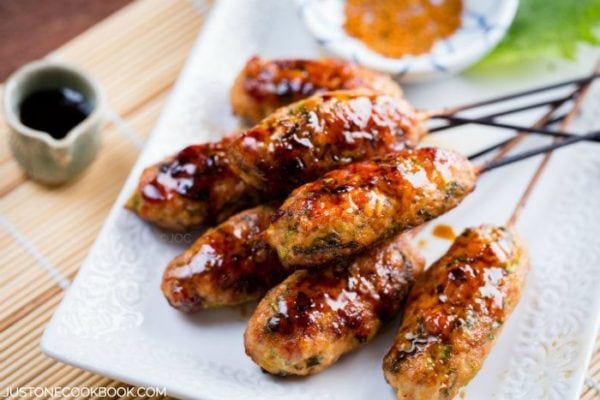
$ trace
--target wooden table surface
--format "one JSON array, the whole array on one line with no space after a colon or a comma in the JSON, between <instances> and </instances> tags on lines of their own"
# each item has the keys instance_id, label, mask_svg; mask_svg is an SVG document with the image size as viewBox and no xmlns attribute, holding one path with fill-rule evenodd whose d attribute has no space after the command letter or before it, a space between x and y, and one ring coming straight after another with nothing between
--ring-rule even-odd
<instances>
[{"instance_id":1,"label":"wooden table surface","mask_svg":"<svg viewBox=\"0 0 600 400\"><path fill-rule=\"evenodd\" d=\"M0 61L0 81L4 81L9 74L25 63L39 58L75 37L101 20L128 4L132 0L107 0L97 1L75 0L54 0L50 1L30 0L1 0L0 5Z\"/></svg>"},{"instance_id":2,"label":"wooden table surface","mask_svg":"<svg viewBox=\"0 0 600 400\"><path fill-rule=\"evenodd\" d=\"M0 326L0 393L8 387L41 386L118 387L122 383L54 361L40 352L39 343L43 329L63 296L65 289L74 278L148 135L202 25L200 8L185 0L137 0L52 52L50 56L81 66L99 79L106 91L110 106L109 119L103 131L103 147L96 161L75 181L67 185L52 189L36 184L23 174L11 156L7 145L5 123L0 119L0 194ZM596 347L583 390L582 399L600 399L600 347Z\"/></svg>"}]
</instances>

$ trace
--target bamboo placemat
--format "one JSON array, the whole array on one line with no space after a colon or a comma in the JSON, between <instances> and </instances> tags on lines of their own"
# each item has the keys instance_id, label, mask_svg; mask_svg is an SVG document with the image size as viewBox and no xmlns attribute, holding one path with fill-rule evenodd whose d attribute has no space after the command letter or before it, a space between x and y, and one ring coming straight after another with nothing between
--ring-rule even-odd
<instances>
[{"instance_id":1,"label":"bamboo placemat","mask_svg":"<svg viewBox=\"0 0 600 400\"><path fill-rule=\"evenodd\" d=\"M54 361L40 352L39 343L43 330L85 257L150 131L200 29L203 17L200 7L185 0L140 0L123 9L49 55L79 65L99 79L106 91L111 108L108 122L103 130L103 148L94 164L73 183L52 190L31 182L22 173L11 156L6 144L6 126L0 118L0 205L0 337L0 397L7 387L122 387L122 383ZM600 399L600 348L597 344L582 393L582 400Z\"/></svg>"}]
</instances>

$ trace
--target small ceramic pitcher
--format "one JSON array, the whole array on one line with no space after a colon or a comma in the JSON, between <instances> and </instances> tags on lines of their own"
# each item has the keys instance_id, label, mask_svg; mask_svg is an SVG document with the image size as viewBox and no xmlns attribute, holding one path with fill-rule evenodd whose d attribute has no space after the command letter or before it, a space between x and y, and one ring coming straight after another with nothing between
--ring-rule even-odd
<instances>
[{"instance_id":1,"label":"small ceramic pitcher","mask_svg":"<svg viewBox=\"0 0 600 400\"><path fill-rule=\"evenodd\" d=\"M100 132L103 110L103 96L97 83L88 74L73 66L59 62L42 60L30 63L21 68L10 76L6 83L4 93L4 114L9 127L9 142L12 153L19 164L31 178L46 184L55 185L68 181L84 170L94 160L100 145ZM56 139L49 134L26 126L22 123L19 116L21 102L31 94L41 90L56 89L62 87L69 87L82 93L92 106L92 112L80 123L74 127L62 139Z\"/></svg>"}]
</instances>

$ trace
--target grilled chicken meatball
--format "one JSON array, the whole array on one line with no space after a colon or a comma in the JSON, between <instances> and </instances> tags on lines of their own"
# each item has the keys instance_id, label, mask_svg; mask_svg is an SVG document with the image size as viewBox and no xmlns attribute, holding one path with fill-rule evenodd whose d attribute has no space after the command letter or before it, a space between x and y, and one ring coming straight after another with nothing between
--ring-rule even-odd
<instances>
[{"instance_id":1,"label":"grilled chicken meatball","mask_svg":"<svg viewBox=\"0 0 600 400\"><path fill-rule=\"evenodd\" d=\"M378 241L421 224L446 212L458 205L474 188L476 178L475 169L467 159L452 151L434 148L405 149L377 159L363 161L332 171L315 181L297 188L282 205L267 232L267 240L277 251L284 265L308 266L316 265L353 254Z\"/></svg>"},{"instance_id":2,"label":"grilled chicken meatball","mask_svg":"<svg viewBox=\"0 0 600 400\"><path fill-rule=\"evenodd\" d=\"M265 60L258 57L252 57L247 63L236 79L231 90L231 102L234 113L251 123L256 123L278 108L303 99L317 93L345 89L367 88L385 94L396 96L402 96L402 91L398 84L387 75L379 73L360 67L353 63L327 58L315 60L303 59L285 59Z\"/></svg>"},{"instance_id":3,"label":"grilled chicken meatball","mask_svg":"<svg viewBox=\"0 0 600 400\"><path fill-rule=\"evenodd\" d=\"M172 306L182 311L191 312L202 309L239 304L260 298L269 289L284 279L291 272L284 270L275 253L261 236L275 210L270 206L259 206L235 215L213 229L208 230L187 250L172 261L167 267L163 276L161 287L164 295Z\"/></svg>"},{"instance_id":4,"label":"grilled chicken meatball","mask_svg":"<svg viewBox=\"0 0 600 400\"><path fill-rule=\"evenodd\" d=\"M147 168L143 172L135 192L125 206L142 218L163 228L180 231L218 222L246 207L258 204L259 198L257 191L246 184L229 168L229 162L225 150L231 142L232 138L225 138L220 142L189 146L178 153L162 162Z\"/></svg>"},{"instance_id":5,"label":"grilled chicken meatball","mask_svg":"<svg viewBox=\"0 0 600 400\"><path fill-rule=\"evenodd\" d=\"M383 366L386 380L396 391L398 400L441 400L454 398L460 388L468 383L479 370L502 327L519 300L528 268L528 260L519 240L505 227L482 226L474 229L468 229L458 237L448 252L431 267L418 281L409 297L403 320L391 349L384 359Z\"/></svg>"},{"instance_id":6,"label":"grilled chicken meatball","mask_svg":"<svg viewBox=\"0 0 600 400\"><path fill-rule=\"evenodd\" d=\"M331 92L320 94L279 109L235 140L229 151L232 167L246 182L272 195L287 194L296 187L319 177L330 170L355 161L414 146L425 132L416 111L403 99L366 90Z\"/></svg>"},{"instance_id":7,"label":"grilled chicken meatball","mask_svg":"<svg viewBox=\"0 0 600 400\"><path fill-rule=\"evenodd\" d=\"M398 236L387 241L358 256L346 266L340 263L321 270L302 270L295 272L280 284L268 292L258 305L250 320L244 335L246 353L264 370L276 375L308 375L322 371L337 361L340 356L355 349L372 339L384 323L399 313L416 275L422 271L423 259L404 237Z\"/></svg>"}]
</instances>

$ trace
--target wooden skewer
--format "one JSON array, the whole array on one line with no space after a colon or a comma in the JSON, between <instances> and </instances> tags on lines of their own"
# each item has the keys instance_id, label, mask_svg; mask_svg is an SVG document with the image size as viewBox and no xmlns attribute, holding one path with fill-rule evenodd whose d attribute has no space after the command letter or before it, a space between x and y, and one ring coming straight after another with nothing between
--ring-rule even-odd
<instances>
[{"instance_id":1,"label":"wooden skewer","mask_svg":"<svg viewBox=\"0 0 600 400\"><path fill-rule=\"evenodd\" d=\"M575 98L575 103L572 108L563 116L561 116L561 121L564 121L569 115L573 116L578 112L585 97L589 88L594 81L590 80L581 85L576 91L577 95ZM524 140L527 134L521 131L516 137L503 148L502 148L494 158L494 161L504 157L507 154L521 142ZM552 124L556 118L548 120L548 125ZM560 127L568 128L569 124Z\"/></svg>"},{"instance_id":2,"label":"wooden skewer","mask_svg":"<svg viewBox=\"0 0 600 400\"><path fill-rule=\"evenodd\" d=\"M507 226L508 226L513 228L526 205L534 189L546 168L552 155L552 150L547 152L534 174L507 222ZM567 129L574 119L577 114L580 110L584 101L588 94L591 86L591 81L590 81L583 85L575 101L574 107L570 110L562 121L560 129ZM600 73L600 60L596 65L594 73L596 74ZM563 141L557 143L559 144L565 142Z\"/></svg>"},{"instance_id":3,"label":"wooden skewer","mask_svg":"<svg viewBox=\"0 0 600 400\"><path fill-rule=\"evenodd\" d=\"M493 124L496 117L513 114L528 110L544 107L550 105L560 104L561 105L574 98L577 91L574 92L565 97L532 104L489 114L482 117L474 118L460 118L453 116L435 116L431 118L444 119L451 122L445 125L436 127L429 130L429 134L468 124Z\"/></svg>"},{"instance_id":4,"label":"wooden skewer","mask_svg":"<svg viewBox=\"0 0 600 400\"><path fill-rule=\"evenodd\" d=\"M591 79L579 85L574 92L552 104L551 108L537 121L534 127L550 126L557 122L565 120L569 115L572 120L574 113L578 111L593 81ZM489 147L469 156L470 161L500 148L500 150L492 160L499 160L505 156L527 136L527 132L520 132L514 137ZM566 103L570 99L576 99L572 109L568 111L563 115L552 118L552 116L560 107ZM570 124L566 124L559 127L566 130ZM600 72L599 67L596 67L595 72ZM600 66L600 62L597 64Z\"/></svg>"},{"instance_id":5,"label":"wooden skewer","mask_svg":"<svg viewBox=\"0 0 600 400\"><path fill-rule=\"evenodd\" d=\"M567 115L566 114L564 115L560 115L556 117L555 117L549 121L548 120L548 125L551 125L555 123L560 122L565 119Z\"/></svg>"},{"instance_id":6,"label":"wooden skewer","mask_svg":"<svg viewBox=\"0 0 600 400\"><path fill-rule=\"evenodd\" d=\"M483 165L478 168L477 173L480 175L484 173L500 167L512 164L516 162L524 160L540 154L549 153L557 149L583 141L600 138L600 131L596 131L590 133L555 142L549 145L542 146L535 149L522 152L518 154L506 157L498 160L494 160Z\"/></svg>"},{"instance_id":7,"label":"wooden skewer","mask_svg":"<svg viewBox=\"0 0 600 400\"><path fill-rule=\"evenodd\" d=\"M557 118L552 118L553 114L563 105L569 100L575 98L577 99L573 109L568 112L567 115L560 117L563 119L576 112L593 80L590 79L581 84L568 96L562 99L557 100L550 104L550 108L541 118L537 120L534 126L542 126L549 125ZM500 149L498 153L491 161L500 161L527 136L527 132L519 132L516 136L482 150L468 157L470 161L495 150ZM411 236L414 237L426 227L429 223L427 222L411 230ZM525 200L521 199L520 203Z\"/></svg>"},{"instance_id":8,"label":"wooden skewer","mask_svg":"<svg viewBox=\"0 0 600 400\"><path fill-rule=\"evenodd\" d=\"M527 132L519 131L517 135L498 144L488 147L468 157L471 160L475 159L492 151L499 149L501 150L494 159L499 159L503 157L527 136ZM551 107L533 126L538 127L549 126L553 114L565 103L559 103L561 104L554 103Z\"/></svg>"},{"instance_id":9,"label":"wooden skewer","mask_svg":"<svg viewBox=\"0 0 600 400\"><path fill-rule=\"evenodd\" d=\"M579 135L572 133L559 131L561 132L547 130L540 127L532 126L534 127L525 127L517 125L505 123L490 121L478 120L470 120L466 118L456 117L448 117L451 121L455 121L461 123L475 123L490 126L508 129L515 130L522 132L533 133L548 136L566 138L571 138L579 136ZM598 141L597 139L589 139L591 140Z\"/></svg>"},{"instance_id":10,"label":"wooden skewer","mask_svg":"<svg viewBox=\"0 0 600 400\"><path fill-rule=\"evenodd\" d=\"M558 132L545 129L545 126L563 119L563 116L552 119L548 118L545 124L538 123L531 127L527 127L494 121L497 117L516 113L545 106L552 106L555 110L561 105L571 100L577 96L582 88L591 84L596 78L600 77L600 72L596 70L591 75L550 85L484 100L454 107L450 107L439 110L427 111L421 111L419 117L423 120L438 118L448 120L448 124L430 129L430 134L466 124L478 124L513 130L518 130L521 138L509 145L513 147L520 141L526 133L532 133L549 136L558 137L571 137L576 136L572 133L566 132ZM458 112L531 95L573 84L580 86L572 93L563 97L504 110L476 118L470 118L455 116ZM479 156L497 148L495 146L483 152ZM597 137L589 140L600 141ZM508 142L504 143L508 146Z\"/></svg>"},{"instance_id":11,"label":"wooden skewer","mask_svg":"<svg viewBox=\"0 0 600 400\"><path fill-rule=\"evenodd\" d=\"M537 182L545 165L549 159L549 155L555 150L564 147L580 142L596 138L600 138L600 131L596 131L587 134L555 142L549 145L542 146L537 148L519 153L515 155L502 158L497 160L493 160L480 166L476 170L477 177L492 170L508 165L542 154L546 154L546 157L544 158L542 168L537 170L528 187L518 203L513 214L509 220L507 226L512 226L518 217L520 211L524 206L530 193ZM411 230L413 237L417 235L428 223L425 223ZM575 108L571 112L575 115L577 110Z\"/></svg>"},{"instance_id":12,"label":"wooden skewer","mask_svg":"<svg viewBox=\"0 0 600 400\"><path fill-rule=\"evenodd\" d=\"M469 156L468 157L469 160L472 161L489 153L499 149L502 149L510 145L510 144L515 138L516 137L512 137L510 138L476 152Z\"/></svg>"},{"instance_id":13,"label":"wooden skewer","mask_svg":"<svg viewBox=\"0 0 600 400\"><path fill-rule=\"evenodd\" d=\"M425 118L427 119L436 117L449 116L465 110L476 108L514 99L524 97L570 85L580 85L600 77L600 73L596 72L591 75L585 77L569 80L546 86L536 88L514 93L508 95L500 96L481 101L475 102L453 107L449 107L438 110L424 111L423 113Z\"/></svg>"},{"instance_id":14,"label":"wooden skewer","mask_svg":"<svg viewBox=\"0 0 600 400\"><path fill-rule=\"evenodd\" d=\"M600 138L600 131L596 131L584 135L555 142L549 145L543 146L511 156L506 157L498 160L494 160L479 167L476 171L478 177L485 173L498 168L508 165L545 153L546 155L519 201L507 223L507 226L512 227L515 223L521 211L524 207L530 195L549 159L551 154L554 150L593 138ZM412 229L410 234L414 237L429 223L425 223ZM577 112L574 110L573 115Z\"/></svg>"},{"instance_id":15,"label":"wooden skewer","mask_svg":"<svg viewBox=\"0 0 600 400\"><path fill-rule=\"evenodd\" d=\"M589 134L568 139L564 141L525 152L510 158L504 158L527 134L523 132L519 132L516 136L477 153L468 158L473 159L499 148L502 150L487 164L485 164L479 168L479 174L506 165L546 152L544 159L536 171L520 199L506 225L513 228L532 191L539 179L554 149L576 143L586 139L585 136L593 136L600 137L600 132L593 132ZM575 116L579 111L593 81L593 79L589 79L581 82L580 86L569 96L569 99L575 98L575 103L572 109L565 115L560 117L558 120L562 120L561 129L567 129ZM556 101L552 104L550 109L535 123L540 126L549 125L557 121L557 118L552 118L552 116L568 99L564 98L562 102ZM413 237L423 230L429 223L426 223L411 230L411 236ZM600 73L600 61L595 71ZM598 76L597 72L589 77Z\"/></svg>"},{"instance_id":16,"label":"wooden skewer","mask_svg":"<svg viewBox=\"0 0 600 400\"><path fill-rule=\"evenodd\" d=\"M578 136L573 133L565 132L563 127L560 132L545 129L545 125L539 124L529 127L506 123L495 121L496 117L515 113L550 105L555 109L559 106L576 97L581 88L590 85L593 80L600 75L597 73L593 73L585 80L581 84L579 88L567 96L560 98L523 106L494 113L482 117L474 118L461 117L454 115L434 115L430 118L440 118L451 122L443 126L430 129L429 134L467 124L477 124L507 129L518 130L523 135L526 133L534 133L542 135L558 137L571 137ZM566 116L560 116L553 119L545 121L547 125L561 121ZM594 139L594 141L600 141L600 139ZM483 102L487 103L492 100Z\"/></svg>"}]
</instances>

